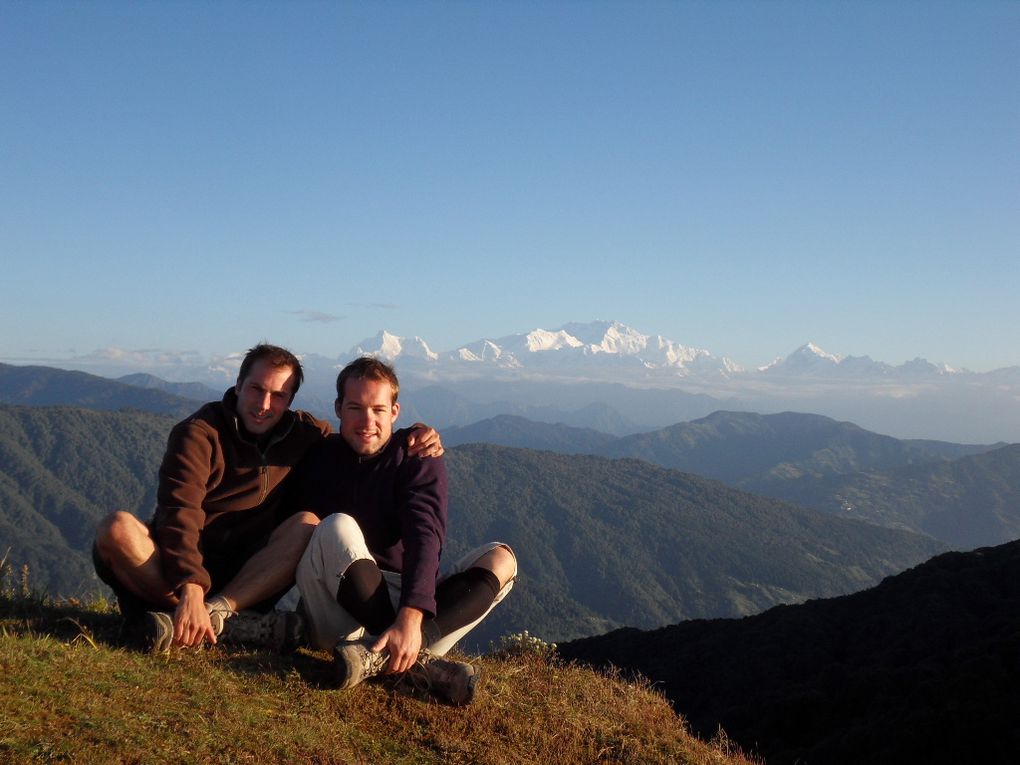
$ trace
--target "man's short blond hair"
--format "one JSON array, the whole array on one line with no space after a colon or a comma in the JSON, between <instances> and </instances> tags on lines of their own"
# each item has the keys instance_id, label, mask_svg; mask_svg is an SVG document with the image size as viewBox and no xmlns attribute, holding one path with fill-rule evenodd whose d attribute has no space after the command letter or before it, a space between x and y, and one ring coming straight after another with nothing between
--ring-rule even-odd
<instances>
[{"instance_id":1,"label":"man's short blond hair","mask_svg":"<svg viewBox=\"0 0 1020 765\"><path fill-rule=\"evenodd\" d=\"M392 403L396 403L399 392L399 382L396 374L392 366L374 357L368 356L363 356L346 365L338 375L336 386L338 404L342 404L345 384L350 379L363 379L389 382L392 389Z\"/></svg>"}]
</instances>

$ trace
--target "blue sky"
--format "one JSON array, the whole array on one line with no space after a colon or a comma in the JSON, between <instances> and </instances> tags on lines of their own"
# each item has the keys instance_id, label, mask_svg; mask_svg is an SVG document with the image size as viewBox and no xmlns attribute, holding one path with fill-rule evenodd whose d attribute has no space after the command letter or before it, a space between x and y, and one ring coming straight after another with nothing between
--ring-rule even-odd
<instances>
[{"instance_id":1,"label":"blue sky","mask_svg":"<svg viewBox=\"0 0 1020 765\"><path fill-rule=\"evenodd\" d=\"M381 329L425 338L435 350L574 321L609 319L754 366L811 341L832 353L861 355L896 364L918 356L980 371L1020 364L1020 3L868 2L77 3L0 1L0 242L5 284L0 309L0 361L51 363L104 348L228 353L265 338L300 351L337 355Z\"/></svg>"}]
</instances>

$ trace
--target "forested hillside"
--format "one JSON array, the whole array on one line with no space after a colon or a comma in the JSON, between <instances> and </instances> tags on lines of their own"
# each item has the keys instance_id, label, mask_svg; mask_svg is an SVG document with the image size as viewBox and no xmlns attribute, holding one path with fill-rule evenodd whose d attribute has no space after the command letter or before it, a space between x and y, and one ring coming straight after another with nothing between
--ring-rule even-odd
<instances>
[{"instance_id":1,"label":"forested hillside","mask_svg":"<svg viewBox=\"0 0 1020 765\"><path fill-rule=\"evenodd\" d=\"M614 460L490 446L463 446L447 452L451 497L448 557L490 538L511 543L520 557L522 574L515 592L474 637L482 643L507 631L527 630L553 640L596 634L621 625L653 627L689 618L751 614L775 604L854 591L927 558L943 548L924 537L845 520L734 490L720 483L633 460ZM126 508L147 518L154 503L155 477L172 419L134 412L98 412L71 408L0 407L0 446L2 450L0 544L15 565L30 564L33 581L57 594L77 594L96 587L88 555L96 521L112 508Z\"/></svg>"},{"instance_id":2,"label":"forested hillside","mask_svg":"<svg viewBox=\"0 0 1020 765\"><path fill-rule=\"evenodd\" d=\"M857 591L945 549L932 539L858 522L843 520L732 489L721 483L632 460L615 460L474 444L453 449L448 461L451 481L451 553L468 543L497 537L514 545L522 565L521 588L490 618L492 629L515 625L557 639L602 632L617 625L652 627L692 618L752 614L776 604Z\"/></svg>"},{"instance_id":3,"label":"forested hillside","mask_svg":"<svg viewBox=\"0 0 1020 765\"><path fill-rule=\"evenodd\" d=\"M999 544L1020 538L1020 445L1012 445L950 461L907 466L900 469L805 479L769 487L769 493L799 504L832 513L927 534L962 549Z\"/></svg>"},{"instance_id":4,"label":"forested hillside","mask_svg":"<svg viewBox=\"0 0 1020 765\"><path fill-rule=\"evenodd\" d=\"M126 509L146 517L154 505L156 473L174 418L138 412L106 412L70 407L22 407L0 406L0 556L8 552L9 563L29 566L33 583L56 594L75 595L94 590L98 585L91 565L90 548L96 522L112 509Z\"/></svg>"},{"instance_id":5,"label":"forested hillside","mask_svg":"<svg viewBox=\"0 0 1020 765\"><path fill-rule=\"evenodd\" d=\"M807 476L839 475L871 470L881 470L954 458L989 450L989 446L972 446L929 441L901 440L868 431L848 422L841 422L819 415L790 412L769 415L720 411L698 420L680 423L658 431L621 438L599 452L607 456L640 458L660 465L719 479L736 486L756 491L775 483Z\"/></svg>"},{"instance_id":6,"label":"forested hillside","mask_svg":"<svg viewBox=\"0 0 1020 765\"><path fill-rule=\"evenodd\" d=\"M616 441L617 437L589 428L580 428L534 421L522 417L510 415L500 415L465 426L445 428L442 432L444 443L451 447L471 443L482 443L514 447L549 450L565 454L597 454Z\"/></svg>"},{"instance_id":7,"label":"forested hillside","mask_svg":"<svg viewBox=\"0 0 1020 765\"><path fill-rule=\"evenodd\" d=\"M717 412L707 417L656 431L617 439L583 429L537 423L518 417L498 417L451 431L451 443L470 441L549 449L562 453L638 458L652 463L723 480L731 486L846 518L854 518L893 528L901 528L933 536L953 548L966 549L1008 541L1020 537L1020 448L1001 445L969 445L935 441L901 440L866 431L852 424L816 415L789 412L770 416L739 412Z\"/></svg>"}]
</instances>

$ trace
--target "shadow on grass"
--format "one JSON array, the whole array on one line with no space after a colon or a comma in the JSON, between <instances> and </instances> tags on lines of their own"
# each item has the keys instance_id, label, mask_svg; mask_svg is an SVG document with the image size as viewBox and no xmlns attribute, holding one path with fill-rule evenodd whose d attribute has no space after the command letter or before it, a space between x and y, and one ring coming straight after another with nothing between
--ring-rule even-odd
<instances>
[{"instance_id":1,"label":"shadow on grass","mask_svg":"<svg viewBox=\"0 0 1020 765\"><path fill-rule=\"evenodd\" d=\"M85 642L93 646L142 652L140 637L127 629L120 613L104 602L84 604L75 600L52 600L44 596L2 593L0 597L0 633L17 636L34 637L47 636L64 643ZM230 671L250 676L271 675L283 679L296 674L310 689L333 690L337 687L332 657L325 653L303 648L289 655L278 655L267 650L231 645L221 645L207 648L216 665ZM391 678L379 678L379 684L398 694L418 698L422 695L419 689Z\"/></svg>"},{"instance_id":2,"label":"shadow on grass","mask_svg":"<svg viewBox=\"0 0 1020 765\"><path fill-rule=\"evenodd\" d=\"M0 593L0 631L17 636L47 636L62 642L84 641L93 645L141 651L140 638L127 629L120 613L104 603L84 604L75 600L52 600L44 596ZM296 672L310 687L324 689L335 687L332 659L325 654L303 649L286 656L238 646L220 646L210 649L220 654L216 662L233 671L248 675L269 674L284 677Z\"/></svg>"},{"instance_id":3,"label":"shadow on grass","mask_svg":"<svg viewBox=\"0 0 1020 765\"><path fill-rule=\"evenodd\" d=\"M92 643L123 647L126 638L122 619L118 613L100 605L83 604L75 599L54 601L44 597L0 594L0 628L9 634L20 635L47 635L61 641L69 642L82 639Z\"/></svg>"},{"instance_id":4,"label":"shadow on grass","mask_svg":"<svg viewBox=\"0 0 1020 765\"><path fill-rule=\"evenodd\" d=\"M332 660L325 654L301 649L292 654L286 655L275 654L265 650L256 650L230 646L222 648L222 656L219 663L238 673L252 675L272 674L282 678L295 673L310 687L323 690L336 688Z\"/></svg>"}]
</instances>

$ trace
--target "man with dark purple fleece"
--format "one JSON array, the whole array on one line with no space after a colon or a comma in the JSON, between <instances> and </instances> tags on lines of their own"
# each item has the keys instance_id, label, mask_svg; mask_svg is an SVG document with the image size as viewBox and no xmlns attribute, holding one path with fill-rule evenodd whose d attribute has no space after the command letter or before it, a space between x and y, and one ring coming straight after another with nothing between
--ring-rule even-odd
<instances>
[{"instance_id":1,"label":"man with dark purple fleece","mask_svg":"<svg viewBox=\"0 0 1020 765\"><path fill-rule=\"evenodd\" d=\"M398 674L416 668L450 701L467 704L473 696L475 672L469 665L438 660L511 590L517 563L509 547L497 541L480 546L441 572L440 562L447 526L447 480L443 458L422 459L408 454L406 430L392 430L401 406L397 403L399 384L391 366L366 356L344 367L338 378L335 409L340 421L340 434L328 437L310 451L293 478L292 512L310 511L322 518L299 564L296 576L312 646L335 652L339 685L348 688L379 672Z\"/></svg>"}]
</instances>

